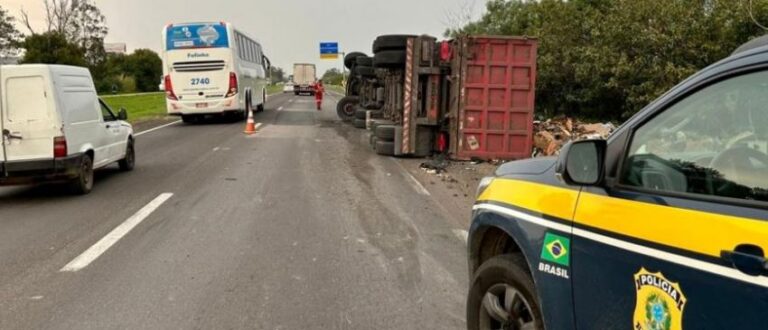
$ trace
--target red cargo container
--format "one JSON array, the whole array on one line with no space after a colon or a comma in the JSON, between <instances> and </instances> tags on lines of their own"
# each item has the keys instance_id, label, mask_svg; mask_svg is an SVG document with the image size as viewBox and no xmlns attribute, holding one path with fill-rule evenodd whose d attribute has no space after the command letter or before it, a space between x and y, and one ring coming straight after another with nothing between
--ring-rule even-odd
<instances>
[{"instance_id":1,"label":"red cargo container","mask_svg":"<svg viewBox=\"0 0 768 330\"><path fill-rule=\"evenodd\" d=\"M537 41L529 38L490 36L474 36L457 39L453 43L455 54L452 64L453 79L450 111L457 120L451 129L451 153L453 159L466 160L473 158L510 160L530 157L532 150L533 121L536 75Z\"/></svg>"}]
</instances>

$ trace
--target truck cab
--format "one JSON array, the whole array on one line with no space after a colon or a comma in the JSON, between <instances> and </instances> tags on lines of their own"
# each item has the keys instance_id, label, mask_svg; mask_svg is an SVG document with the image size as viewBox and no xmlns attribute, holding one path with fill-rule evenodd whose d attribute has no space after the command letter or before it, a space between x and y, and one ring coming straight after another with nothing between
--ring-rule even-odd
<instances>
[{"instance_id":1,"label":"truck cab","mask_svg":"<svg viewBox=\"0 0 768 330\"><path fill-rule=\"evenodd\" d=\"M701 71L679 84L621 126L608 140L580 140L565 147L557 158L539 158L508 163L498 168L494 176L481 180L469 235L469 271L471 280L467 306L468 329L481 329L764 329L768 321L768 262L765 252L768 248L768 107L768 46L741 51Z\"/></svg>"}]
</instances>

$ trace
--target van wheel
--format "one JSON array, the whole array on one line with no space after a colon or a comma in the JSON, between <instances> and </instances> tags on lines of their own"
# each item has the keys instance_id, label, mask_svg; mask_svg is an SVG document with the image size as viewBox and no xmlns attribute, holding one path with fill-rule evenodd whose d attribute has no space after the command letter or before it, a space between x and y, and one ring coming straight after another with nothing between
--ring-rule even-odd
<instances>
[{"instance_id":1,"label":"van wheel","mask_svg":"<svg viewBox=\"0 0 768 330\"><path fill-rule=\"evenodd\" d=\"M135 151L133 141L129 141L127 146L125 158L119 161L118 163L120 170L125 171L132 171L135 166Z\"/></svg>"},{"instance_id":2,"label":"van wheel","mask_svg":"<svg viewBox=\"0 0 768 330\"><path fill-rule=\"evenodd\" d=\"M90 193L92 189L93 185L94 175L93 166L93 162L90 156L86 154L82 158L80 166L78 170L78 176L70 182L70 187L74 194L84 195Z\"/></svg>"},{"instance_id":3,"label":"van wheel","mask_svg":"<svg viewBox=\"0 0 768 330\"><path fill-rule=\"evenodd\" d=\"M527 269L525 259L519 254L509 254L493 257L482 264L475 274L468 297L467 308L467 325L469 330L502 329L543 329L542 315L532 278Z\"/></svg>"}]
</instances>

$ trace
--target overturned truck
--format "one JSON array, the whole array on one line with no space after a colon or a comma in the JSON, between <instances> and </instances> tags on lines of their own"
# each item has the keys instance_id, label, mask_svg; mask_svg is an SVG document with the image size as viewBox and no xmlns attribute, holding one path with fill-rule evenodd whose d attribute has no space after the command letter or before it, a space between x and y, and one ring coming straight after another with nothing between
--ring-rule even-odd
<instances>
[{"instance_id":1,"label":"overturned truck","mask_svg":"<svg viewBox=\"0 0 768 330\"><path fill-rule=\"evenodd\" d=\"M507 160L531 157L537 44L536 39L517 37L489 36L465 36L442 42L431 36L399 35L384 35L373 41L373 57L360 52L349 53L344 60L351 73L346 89L346 95L338 104L337 110L339 117L359 128L369 129L371 133L371 144L376 152L383 155L424 157L436 154L445 154L455 160L484 159L500 159Z\"/></svg>"}]
</instances>

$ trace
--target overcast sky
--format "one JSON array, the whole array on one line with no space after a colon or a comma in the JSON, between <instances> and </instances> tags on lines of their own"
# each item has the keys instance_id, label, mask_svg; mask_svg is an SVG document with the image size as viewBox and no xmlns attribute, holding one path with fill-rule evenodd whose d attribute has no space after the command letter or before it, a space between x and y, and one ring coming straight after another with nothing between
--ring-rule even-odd
<instances>
[{"instance_id":1,"label":"overcast sky","mask_svg":"<svg viewBox=\"0 0 768 330\"><path fill-rule=\"evenodd\" d=\"M228 21L252 37L259 40L273 64L283 68L290 73L292 63L299 62L317 63L320 74L332 67L341 67L341 60L319 60L319 41L338 41L342 51L363 51L370 53L371 43L378 34L430 34L440 38L448 25L454 24L456 14L466 12L478 17L482 14L486 0L217 0L95 0L106 18L109 30L106 42L126 42L129 51L138 48L149 48L156 51L161 50L161 32L164 25L175 22L206 21ZM41 29L43 22L43 0L0 0L0 4L18 18L22 6L28 11L36 27Z\"/></svg>"}]
</instances>

